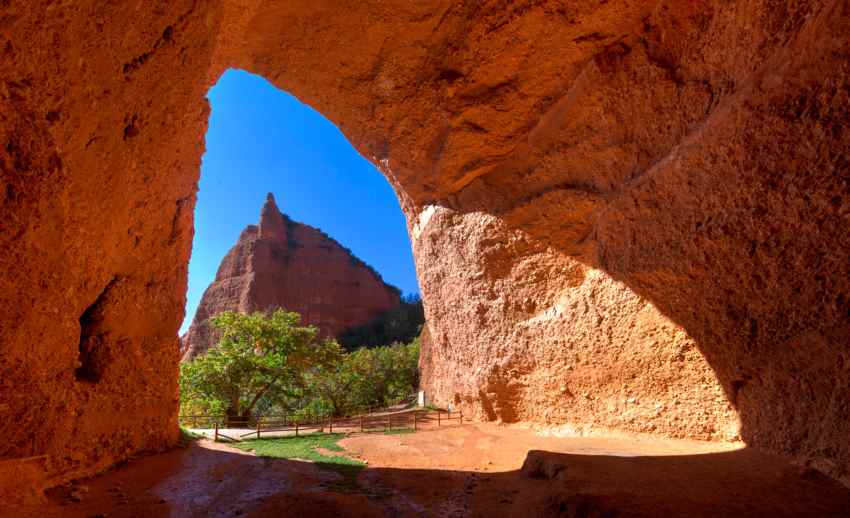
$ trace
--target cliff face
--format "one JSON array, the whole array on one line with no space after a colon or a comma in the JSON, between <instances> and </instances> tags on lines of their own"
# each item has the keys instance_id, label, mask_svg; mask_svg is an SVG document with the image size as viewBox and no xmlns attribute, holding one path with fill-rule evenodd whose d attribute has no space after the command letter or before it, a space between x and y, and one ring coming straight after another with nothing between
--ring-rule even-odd
<instances>
[{"instance_id":1,"label":"cliff face","mask_svg":"<svg viewBox=\"0 0 850 518\"><path fill-rule=\"evenodd\" d=\"M222 260L215 279L204 293L191 326L181 341L181 352L186 360L206 352L216 341L215 332L206 320L223 311L253 312L281 308L302 314L302 324L317 325L321 336L333 337L350 327L367 323L400 303L399 290L385 283L376 272L318 229L293 221L279 211L273 196L269 194L261 212L259 226L250 225L244 229L238 241Z\"/></svg>"},{"instance_id":2,"label":"cliff face","mask_svg":"<svg viewBox=\"0 0 850 518\"><path fill-rule=\"evenodd\" d=\"M442 404L452 404L481 419L508 422L531 421L560 428L560 432L584 434L614 430L652 433L709 440L739 439L739 418L695 340L654 306L600 270L589 267L531 239L526 233L508 228L500 220L482 213L462 215L448 209L435 209L423 223L414 240L423 293L442 303L429 305L426 323L428 327L420 363L424 388L431 399ZM478 331L470 336L470 326Z\"/></svg>"},{"instance_id":3,"label":"cliff face","mask_svg":"<svg viewBox=\"0 0 850 518\"><path fill-rule=\"evenodd\" d=\"M155 3L4 1L0 16L0 342L1 458L47 455L46 469L54 481L94 471L136 452L175 442L177 348L192 235L192 212L208 109L203 96L226 67L239 67L262 75L325 114L392 182L408 218L429 328L423 355L424 384L439 402L457 401L484 418L648 431L695 437L726 437L739 421L741 438L749 444L798 459L846 481L850 472L850 160L850 15L846 1L560 1L188 0Z\"/></svg>"}]
</instances>

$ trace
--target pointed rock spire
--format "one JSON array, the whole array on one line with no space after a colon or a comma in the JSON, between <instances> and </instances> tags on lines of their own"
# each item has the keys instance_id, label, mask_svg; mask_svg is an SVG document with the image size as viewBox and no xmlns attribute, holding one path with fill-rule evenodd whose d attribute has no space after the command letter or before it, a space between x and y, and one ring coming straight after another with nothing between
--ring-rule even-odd
<instances>
[{"instance_id":1,"label":"pointed rock spire","mask_svg":"<svg viewBox=\"0 0 850 518\"><path fill-rule=\"evenodd\" d=\"M261 211L259 227L259 237L262 239L271 239L282 240L286 238L286 227L284 218L277 206L273 195L270 191L266 196L266 201Z\"/></svg>"},{"instance_id":2,"label":"pointed rock spire","mask_svg":"<svg viewBox=\"0 0 850 518\"><path fill-rule=\"evenodd\" d=\"M282 214L270 193L262 209L259 225L247 225L239 240L221 261L214 282L205 290L190 328L181 340L181 349L185 361L204 354L219 341L220 335L209 323L209 318L224 311L245 313L283 308L300 313L304 324L317 326L321 337L336 337L349 328L367 324L382 314L399 305L399 290L385 283L380 275L319 229L295 221Z\"/></svg>"}]
</instances>

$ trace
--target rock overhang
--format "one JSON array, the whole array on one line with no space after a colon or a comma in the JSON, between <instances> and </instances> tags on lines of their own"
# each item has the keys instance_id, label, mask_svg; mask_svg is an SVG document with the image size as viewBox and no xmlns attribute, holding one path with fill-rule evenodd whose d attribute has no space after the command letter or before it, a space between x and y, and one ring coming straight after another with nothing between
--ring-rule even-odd
<instances>
[{"instance_id":1,"label":"rock overhang","mask_svg":"<svg viewBox=\"0 0 850 518\"><path fill-rule=\"evenodd\" d=\"M52 7L10 2L5 19L0 66L9 73L0 87L2 154L2 329L5 414L22 427L8 430L4 458L48 454L52 477L72 477L96 471L138 450L163 447L176 441L176 332L182 317L195 192L208 110L204 92L226 67L256 72L310 104L334 121L363 155L374 158L394 186L411 228L432 345L422 356L426 386L440 398L460 402L485 418L579 424L709 438L738 420L743 440L807 462L840 479L848 470L848 300L848 71L848 16L839 3L620 2L484 4L474 2L400 3L358 2L342 9L336 2L232 1L215 3L181 1L146 9L125 3ZM123 281L108 318L120 323L103 335L113 362L98 385L75 380L81 334L80 317L114 277ZM30 387L29 398L12 398L20 386ZM26 426L38 426L33 441L21 434ZM145 387L144 397L132 397L133 388Z\"/></svg>"}]
</instances>

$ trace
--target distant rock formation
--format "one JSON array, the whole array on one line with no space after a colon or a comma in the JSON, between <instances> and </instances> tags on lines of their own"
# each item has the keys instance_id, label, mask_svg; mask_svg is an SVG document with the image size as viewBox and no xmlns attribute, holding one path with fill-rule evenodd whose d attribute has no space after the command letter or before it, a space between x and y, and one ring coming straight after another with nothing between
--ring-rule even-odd
<instances>
[{"instance_id":1,"label":"distant rock formation","mask_svg":"<svg viewBox=\"0 0 850 518\"><path fill-rule=\"evenodd\" d=\"M302 314L302 323L318 326L321 336L336 336L350 327L364 324L400 304L399 289L385 283L377 272L319 229L292 220L280 212L270 192L262 209L259 226L249 224L221 262L215 280L204 293L190 328L181 339L181 353L185 361L205 352L217 341L208 318L225 311L251 312L281 307Z\"/></svg>"}]
</instances>

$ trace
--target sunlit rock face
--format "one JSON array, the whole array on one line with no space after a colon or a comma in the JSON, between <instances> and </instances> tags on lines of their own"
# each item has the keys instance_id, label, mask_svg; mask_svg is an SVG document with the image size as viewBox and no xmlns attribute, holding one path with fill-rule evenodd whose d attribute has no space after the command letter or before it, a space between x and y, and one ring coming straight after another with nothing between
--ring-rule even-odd
<instances>
[{"instance_id":1,"label":"sunlit rock face","mask_svg":"<svg viewBox=\"0 0 850 518\"><path fill-rule=\"evenodd\" d=\"M184 361L203 354L216 343L217 336L207 319L224 311L247 313L281 308L302 314L302 324L317 326L320 337L335 337L350 327L366 324L400 303L400 290L383 282L380 275L337 242L318 229L292 220L280 212L273 197L270 193L261 211L260 225L250 225L244 229L238 241L223 258L214 281L204 293L191 326L180 342Z\"/></svg>"},{"instance_id":2,"label":"sunlit rock face","mask_svg":"<svg viewBox=\"0 0 850 518\"><path fill-rule=\"evenodd\" d=\"M850 468L850 203L850 78L850 13L845 2L585 1L574 2L259 0L67 3L10 0L0 13L0 226L0 405L3 459L45 454L51 481L96 471L137 451L164 447L175 442L177 330L182 319L195 192L208 109L203 95L227 66L260 74L310 104L336 123L360 152L380 166L398 194L409 223L429 326L423 355L424 385L438 402L458 404L483 419L538 421L580 430L606 428L718 439L732 436L739 421L742 440L798 459L846 482Z\"/></svg>"},{"instance_id":3,"label":"sunlit rock face","mask_svg":"<svg viewBox=\"0 0 850 518\"><path fill-rule=\"evenodd\" d=\"M481 419L509 422L529 421L556 426L559 432L585 434L615 430L660 433L668 436L707 439L737 439L738 419L715 376L692 337L648 302L600 270L589 267L529 238L524 232L507 228L502 221L484 213L459 214L449 209L437 209L414 243L423 292L442 303L429 306L429 330L422 362L425 389L433 400L459 407ZM477 330L474 336L469 335L470 326Z\"/></svg>"}]
</instances>

